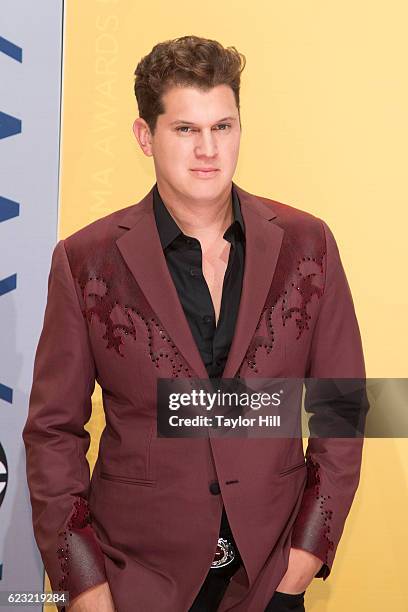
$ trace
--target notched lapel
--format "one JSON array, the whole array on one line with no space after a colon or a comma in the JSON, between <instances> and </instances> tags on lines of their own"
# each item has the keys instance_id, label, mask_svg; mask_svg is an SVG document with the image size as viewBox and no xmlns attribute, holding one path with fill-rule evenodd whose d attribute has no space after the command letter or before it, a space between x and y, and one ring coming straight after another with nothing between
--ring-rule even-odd
<instances>
[{"instance_id":1,"label":"notched lapel","mask_svg":"<svg viewBox=\"0 0 408 612\"><path fill-rule=\"evenodd\" d=\"M241 210L245 225L246 248L243 284L235 331L227 362L223 374L223 378L233 378L241 364L254 334L273 279L284 234L284 230L272 221L277 215L272 209L255 196L240 188L234 183L241 205Z\"/></svg>"},{"instance_id":2,"label":"notched lapel","mask_svg":"<svg viewBox=\"0 0 408 612\"><path fill-rule=\"evenodd\" d=\"M168 268L159 237L153 211L153 190L151 190L140 203L134 206L123 221L119 225L129 230L115 241L129 269L149 303L180 352L199 378L209 378L195 342Z\"/></svg>"},{"instance_id":3,"label":"notched lapel","mask_svg":"<svg viewBox=\"0 0 408 612\"><path fill-rule=\"evenodd\" d=\"M184 357L199 378L208 378L207 372L192 334L167 265L156 226L153 210L153 189L136 205L131 208L120 224L127 232L117 239L116 243L129 269L152 308ZM246 245L245 262L242 291L234 336L222 378L233 378L240 366L254 334L273 279L282 242L284 230L272 221L278 215L258 198L234 184L241 204L241 210L245 225Z\"/></svg>"}]
</instances>

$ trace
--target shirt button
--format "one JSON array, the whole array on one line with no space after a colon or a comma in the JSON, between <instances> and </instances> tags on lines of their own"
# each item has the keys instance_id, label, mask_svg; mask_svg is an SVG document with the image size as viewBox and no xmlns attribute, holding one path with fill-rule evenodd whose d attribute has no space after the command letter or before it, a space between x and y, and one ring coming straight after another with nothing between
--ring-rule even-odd
<instances>
[{"instance_id":1,"label":"shirt button","mask_svg":"<svg viewBox=\"0 0 408 612\"><path fill-rule=\"evenodd\" d=\"M190 275L194 277L194 276L198 276L200 273L198 269L196 268L190 268Z\"/></svg>"},{"instance_id":2,"label":"shirt button","mask_svg":"<svg viewBox=\"0 0 408 612\"><path fill-rule=\"evenodd\" d=\"M220 494L221 490L218 482L216 481L215 481L210 484L209 489L211 493L211 494L216 495Z\"/></svg>"},{"instance_id":3,"label":"shirt button","mask_svg":"<svg viewBox=\"0 0 408 612\"><path fill-rule=\"evenodd\" d=\"M205 315L204 317L203 315L203 322L207 324L212 322L213 318L213 317L209 315Z\"/></svg>"}]
</instances>

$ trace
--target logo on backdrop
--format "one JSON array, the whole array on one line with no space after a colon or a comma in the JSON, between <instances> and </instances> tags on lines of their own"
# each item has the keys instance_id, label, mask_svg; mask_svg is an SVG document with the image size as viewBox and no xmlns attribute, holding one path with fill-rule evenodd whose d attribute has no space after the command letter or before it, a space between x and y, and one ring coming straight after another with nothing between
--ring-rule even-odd
<instances>
[{"instance_id":1,"label":"logo on backdrop","mask_svg":"<svg viewBox=\"0 0 408 612\"><path fill-rule=\"evenodd\" d=\"M3 502L5 495L7 487L8 477L8 471L7 460L5 452L0 442L0 509Z\"/></svg>"},{"instance_id":2,"label":"logo on backdrop","mask_svg":"<svg viewBox=\"0 0 408 612\"><path fill-rule=\"evenodd\" d=\"M22 121L18 118L8 114L0 110L0 140L6 139L12 136L19 135L22 131ZM19 203L0 195L0 223L19 216ZM22 63L22 48L10 41L0 36L0 52L18 63ZM5 278L0 278L0 297L16 289L17 283L17 275L13 274ZM0 383L0 399L11 404L13 400L13 389L6 385ZM2 480L2 466L0 462L0 506L2 499L2 490L5 486Z\"/></svg>"},{"instance_id":3,"label":"logo on backdrop","mask_svg":"<svg viewBox=\"0 0 408 612\"><path fill-rule=\"evenodd\" d=\"M8 471L7 460L5 452L0 442L0 510L4 499L7 487L8 477ZM0 580L2 580L3 566L0 562Z\"/></svg>"}]
</instances>

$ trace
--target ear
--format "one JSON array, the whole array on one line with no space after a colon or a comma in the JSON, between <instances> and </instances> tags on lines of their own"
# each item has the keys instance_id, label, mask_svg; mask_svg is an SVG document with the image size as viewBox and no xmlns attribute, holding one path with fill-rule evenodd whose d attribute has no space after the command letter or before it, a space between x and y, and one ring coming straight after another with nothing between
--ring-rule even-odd
<instances>
[{"instance_id":1,"label":"ear","mask_svg":"<svg viewBox=\"0 0 408 612\"><path fill-rule=\"evenodd\" d=\"M134 121L133 126L133 131L134 135L138 142L140 147L146 156L152 156L152 138L149 126L148 125L145 120L139 117Z\"/></svg>"}]
</instances>

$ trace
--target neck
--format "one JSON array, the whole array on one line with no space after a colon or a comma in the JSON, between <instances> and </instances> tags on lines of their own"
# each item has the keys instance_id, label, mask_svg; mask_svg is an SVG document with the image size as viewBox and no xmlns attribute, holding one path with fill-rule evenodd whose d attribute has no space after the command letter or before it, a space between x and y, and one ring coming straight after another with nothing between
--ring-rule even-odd
<instances>
[{"instance_id":1,"label":"neck","mask_svg":"<svg viewBox=\"0 0 408 612\"><path fill-rule=\"evenodd\" d=\"M197 238L201 242L211 242L221 236L233 221L232 197L231 193L232 183L217 199L204 201L187 199L183 195L173 191L164 183L157 178L157 185L161 197L171 215L185 235Z\"/></svg>"}]
</instances>

